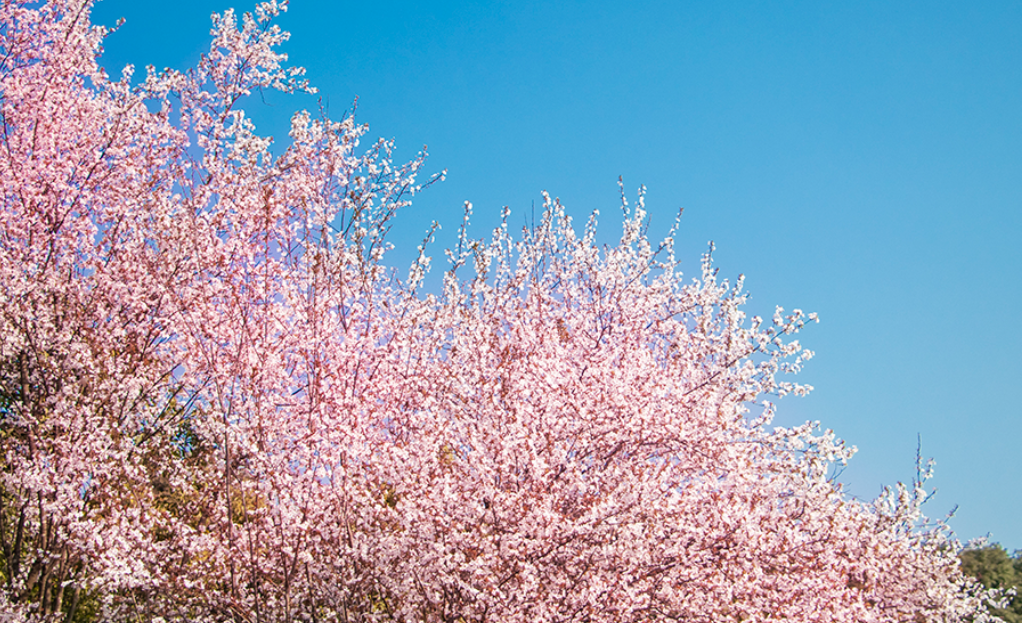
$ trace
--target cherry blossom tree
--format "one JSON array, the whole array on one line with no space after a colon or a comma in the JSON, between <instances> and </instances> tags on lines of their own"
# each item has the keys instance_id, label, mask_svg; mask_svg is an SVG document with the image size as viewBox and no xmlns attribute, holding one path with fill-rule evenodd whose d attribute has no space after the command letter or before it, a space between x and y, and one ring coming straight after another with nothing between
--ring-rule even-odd
<instances>
[{"instance_id":1,"label":"cherry blossom tree","mask_svg":"<svg viewBox=\"0 0 1022 623\"><path fill-rule=\"evenodd\" d=\"M745 317L742 282L719 281L707 253L697 280L684 280L671 241L649 243L643 199L625 210L621 242L607 249L596 244L596 212L579 233L559 202L547 198L540 223L516 238L504 222L485 240L470 237L467 214L441 284L427 292L425 249L402 280L384 263L391 220L430 179L419 181L424 156L395 165L388 141L360 147L367 127L299 112L292 117L289 143L276 152L243 112L244 99L257 89L311 90L277 47L288 38L272 21L287 4L264 2L251 14L214 15L211 47L194 69L109 78L97 62L106 30L90 24L90 0L5 1L0 6L0 80L2 217L0 247L1 614L30 620L333 621L982 621L990 595L959 572L956 543L944 524L925 520L923 480L888 490L872 504L850 499L830 475L852 452L817 424L771 429L772 398L811 389L785 380L813 355L793 337L814 315L779 310L771 321Z\"/></svg>"}]
</instances>

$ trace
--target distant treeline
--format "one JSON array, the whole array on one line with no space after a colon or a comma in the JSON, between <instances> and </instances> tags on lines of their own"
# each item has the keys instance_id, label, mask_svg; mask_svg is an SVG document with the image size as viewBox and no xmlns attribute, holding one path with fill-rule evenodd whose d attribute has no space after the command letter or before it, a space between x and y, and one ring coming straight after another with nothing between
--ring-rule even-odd
<instances>
[{"instance_id":1,"label":"distant treeline","mask_svg":"<svg viewBox=\"0 0 1022 623\"><path fill-rule=\"evenodd\" d=\"M1010 556L1000 544L993 544L986 547L966 550L960 556L963 572L978 579L987 588L1008 589L1014 587L1017 591L1022 592L1022 549ZM1005 609L995 609L991 612L1008 623L1022 623L1022 595L1013 597Z\"/></svg>"}]
</instances>

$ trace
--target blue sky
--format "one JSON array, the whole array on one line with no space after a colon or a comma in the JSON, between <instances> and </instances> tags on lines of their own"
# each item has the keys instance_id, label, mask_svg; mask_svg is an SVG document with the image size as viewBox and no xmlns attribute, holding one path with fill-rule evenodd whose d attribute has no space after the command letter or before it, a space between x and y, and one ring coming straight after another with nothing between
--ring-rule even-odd
<instances>
[{"instance_id":1,"label":"blue sky","mask_svg":"<svg viewBox=\"0 0 1022 623\"><path fill-rule=\"evenodd\" d=\"M860 449L840 478L854 496L873 498L882 485L913 478L917 434L924 454L937 459L936 494L927 511L936 518L959 506L952 524L962 541L988 533L1010 550L1022 547L1022 405L1022 321L1022 4L1006 2L555 2L433 2L295 0L281 23L293 36L284 49L303 67L336 118L359 96L358 117L370 125L370 137L396 138L400 161L429 145L428 171L448 170L447 181L426 191L397 221L395 260L405 267L432 219L445 226L432 253L437 263L455 233L465 199L474 202L477 235L485 236L503 205L511 206L513 223L522 223L543 189L560 198L578 219L599 207L605 232L617 235L618 175L630 193L646 184L654 234L665 234L679 207L685 207L677 253L692 276L710 239L723 276L747 275L751 312L769 315L776 304L820 313L801 341L818 353L799 379L817 388L809 398L782 400L778 424L817 420ZM96 23L127 22L108 39L103 63L114 76L125 63L185 68L208 44L209 14L232 6L232 0L182 0L174 4L105 0L93 12ZM289 115L298 108L317 109L316 98L271 95L248 105L262 133L285 138Z\"/></svg>"}]
</instances>

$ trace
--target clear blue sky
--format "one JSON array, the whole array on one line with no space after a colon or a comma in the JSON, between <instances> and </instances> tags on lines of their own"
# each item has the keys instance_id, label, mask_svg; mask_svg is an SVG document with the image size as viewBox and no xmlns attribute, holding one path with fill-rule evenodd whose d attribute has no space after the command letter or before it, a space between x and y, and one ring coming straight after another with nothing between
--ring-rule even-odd
<instances>
[{"instance_id":1,"label":"clear blue sky","mask_svg":"<svg viewBox=\"0 0 1022 623\"><path fill-rule=\"evenodd\" d=\"M519 224L546 189L580 217L600 207L606 232L617 234L618 175L630 191L645 184L654 232L665 233L679 207L685 207L678 253L694 277L707 241L715 240L722 275L746 274L753 312L770 314L775 304L819 312L821 319L801 340L819 354L800 377L817 388L809 398L781 401L779 423L819 420L860 449L841 478L853 494L872 499L883 484L912 479L917 434L921 434L924 454L936 458L938 494L928 508L933 517L960 506L952 524L962 541L988 533L1009 549L1022 548L1022 405L1022 4L1015 2L573 2L434 2L295 0L281 24L293 34L285 49L310 77L337 118L359 97L359 120L370 123L370 137L397 138L399 160L429 144L429 170L448 169L448 181L424 193L398 221L396 261L408 265L407 242L418 241L433 218L446 226L432 255L442 268L442 246L452 238L465 199L475 203L477 235L484 235L505 203ZM236 0L182 0L173 4L104 0L93 14L98 23L128 22L108 39L104 63L115 76L125 62L184 68L208 45L209 15ZM288 117L297 108L316 109L316 99L270 95L249 105L263 133L285 138Z\"/></svg>"}]
</instances>

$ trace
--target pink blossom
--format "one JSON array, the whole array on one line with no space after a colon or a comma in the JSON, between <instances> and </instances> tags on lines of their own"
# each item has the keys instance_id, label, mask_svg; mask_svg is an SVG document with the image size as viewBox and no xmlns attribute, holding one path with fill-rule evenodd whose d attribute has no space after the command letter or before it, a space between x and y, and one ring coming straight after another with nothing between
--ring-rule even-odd
<instances>
[{"instance_id":1,"label":"pink blossom","mask_svg":"<svg viewBox=\"0 0 1022 623\"><path fill-rule=\"evenodd\" d=\"M114 82L96 64L104 30L89 24L89 0L11 1L0 4L3 216L0 222L0 409L3 561L0 615L13 619L66 620L88 609L101 620L288 621L932 621L983 620L987 596L961 575L947 526L922 517L923 485L893 487L872 504L849 499L829 475L853 450L816 425L768 430L774 407L766 398L812 389L785 379L813 355L792 337L816 315L778 309L772 323L745 316L742 282L718 281L708 253L694 282L680 275L671 239L655 245L645 237L645 203L627 209L619 245L603 250L595 245L596 213L579 237L560 203L547 195L540 224L515 238L504 221L487 241L469 238L467 212L439 294L417 291L430 267L425 245L404 283L384 264L390 221L419 189L424 154L404 166L393 163L388 141L360 147L366 126L295 113L288 146L275 156L240 106L255 88L309 89L278 48L288 37L272 21L287 3L264 2L251 14L214 16L210 51L189 72L153 71L133 87L130 69Z\"/></svg>"}]
</instances>

